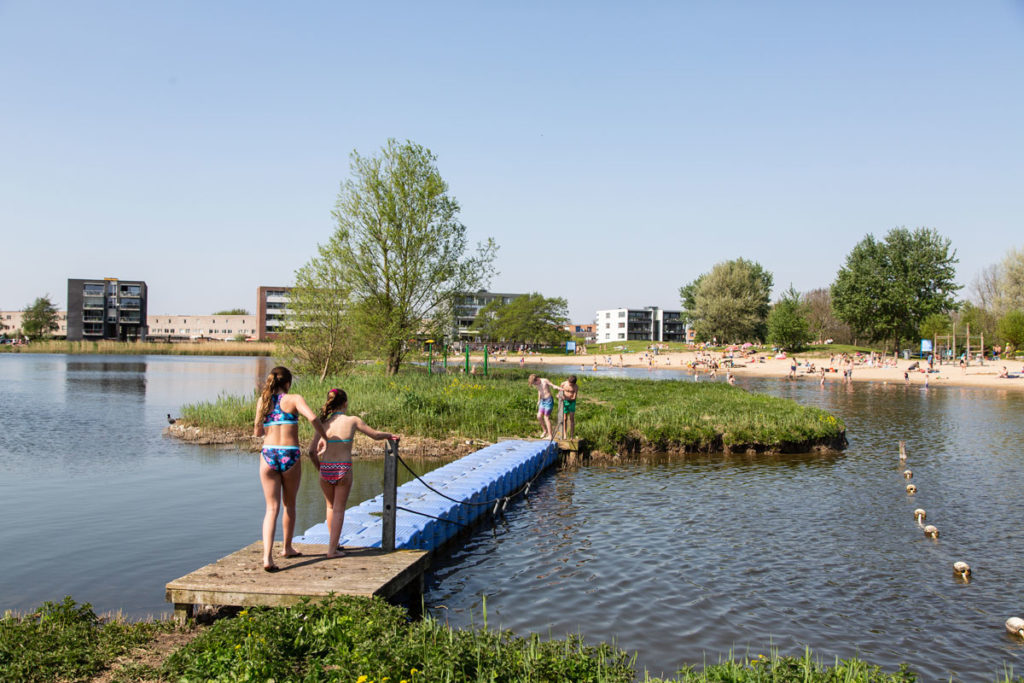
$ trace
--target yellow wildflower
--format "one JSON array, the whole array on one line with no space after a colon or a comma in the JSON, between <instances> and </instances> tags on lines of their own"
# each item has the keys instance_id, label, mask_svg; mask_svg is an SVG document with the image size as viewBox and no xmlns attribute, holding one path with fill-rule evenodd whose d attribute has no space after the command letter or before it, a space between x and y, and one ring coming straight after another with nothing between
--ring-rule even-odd
<instances>
[{"instance_id":1,"label":"yellow wildflower","mask_svg":"<svg viewBox=\"0 0 1024 683\"><path fill-rule=\"evenodd\" d=\"M366 683L368 679L369 678L365 675L360 675L362 676L359 676L356 683Z\"/></svg>"}]
</instances>

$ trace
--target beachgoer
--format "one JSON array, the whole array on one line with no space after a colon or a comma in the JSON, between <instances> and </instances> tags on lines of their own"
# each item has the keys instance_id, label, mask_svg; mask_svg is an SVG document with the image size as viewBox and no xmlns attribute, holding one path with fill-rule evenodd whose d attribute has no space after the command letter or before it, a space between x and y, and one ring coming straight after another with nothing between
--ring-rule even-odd
<instances>
[{"instance_id":1,"label":"beachgoer","mask_svg":"<svg viewBox=\"0 0 1024 683\"><path fill-rule=\"evenodd\" d=\"M909 376L909 372L905 370L904 375L905 384L909 384L910 382Z\"/></svg>"},{"instance_id":2,"label":"beachgoer","mask_svg":"<svg viewBox=\"0 0 1024 683\"><path fill-rule=\"evenodd\" d=\"M562 424L562 435L569 439L574 439L575 429L576 401L578 394L577 376L571 375L568 379L559 386L558 398L562 400L563 426Z\"/></svg>"},{"instance_id":3,"label":"beachgoer","mask_svg":"<svg viewBox=\"0 0 1024 683\"><path fill-rule=\"evenodd\" d=\"M735 377L731 371L727 372L727 380L728 384L733 385L735 385Z\"/></svg>"},{"instance_id":4,"label":"beachgoer","mask_svg":"<svg viewBox=\"0 0 1024 683\"><path fill-rule=\"evenodd\" d=\"M320 421L307 404L301 395L288 393L293 382L289 369L279 366L272 369L265 382L256 410L253 436L264 437L260 467L260 478L266 504L262 533L263 545L263 568L270 573L279 569L273 562L273 544L282 497L284 502L283 527L283 556L287 558L302 555L291 546L295 523L295 503L301 479L301 467L296 467L302 455L298 440L298 415L309 420L314 430L326 440L326 434ZM321 447L321 452L327 448L325 442Z\"/></svg>"},{"instance_id":5,"label":"beachgoer","mask_svg":"<svg viewBox=\"0 0 1024 683\"><path fill-rule=\"evenodd\" d=\"M820 385L823 386L825 382L825 376L826 370L823 366L820 370Z\"/></svg>"},{"instance_id":6,"label":"beachgoer","mask_svg":"<svg viewBox=\"0 0 1024 683\"><path fill-rule=\"evenodd\" d=\"M326 502L326 518L329 534L327 557L332 558L342 556L338 543L343 525L346 505L353 481L352 464L352 441L357 431L375 440L389 439L398 442L401 436L371 429L359 416L348 416L347 393L334 387L328 393L326 401L320 412L319 419L323 421L326 438L322 440L320 434L314 435L309 447L309 455L317 462L315 454L325 443L326 449L319 461L320 485Z\"/></svg>"},{"instance_id":7,"label":"beachgoer","mask_svg":"<svg viewBox=\"0 0 1024 683\"><path fill-rule=\"evenodd\" d=\"M1009 377L1008 373L1008 370L1006 366L1003 366L1001 371L998 375L998 378L1007 378Z\"/></svg>"},{"instance_id":8,"label":"beachgoer","mask_svg":"<svg viewBox=\"0 0 1024 683\"><path fill-rule=\"evenodd\" d=\"M531 374L528 379L528 384L532 387L536 388L538 392L538 407L537 418L542 430L542 432L539 438L544 439L554 439L550 420L550 415L554 405L554 399L552 395L552 390L558 392L558 387L547 379L538 377L534 374Z\"/></svg>"}]
</instances>

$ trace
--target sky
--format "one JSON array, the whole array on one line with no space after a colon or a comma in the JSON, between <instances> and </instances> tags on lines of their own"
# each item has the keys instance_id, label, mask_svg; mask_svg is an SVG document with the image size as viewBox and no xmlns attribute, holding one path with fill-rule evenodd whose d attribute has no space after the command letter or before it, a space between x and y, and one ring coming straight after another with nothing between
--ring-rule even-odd
<instances>
[{"instance_id":1,"label":"sky","mask_svg":"<svg viewBox=\"0 0 1024 683\"><path fill-rule=\"evenodd\" d=\"M744 257L773 272L776 296L791 285L801 292L829 285L857 241L901 226L934 228L953 242L961 285L1024 242L1024 0L805 2L327 2L65 2L0 0L0 310L18 310L45 294L63 309L68 278L115 277L147 281L150 314L199 314L237 307L254 310L259 285L286 285L335 228L331 213L353 151L372 156L391 138L411 140L433 151L472 244L492 236L500 247L490 291L533 292L567 299L573 322L591 322L597 309L654 305L679 308L679 288L724 260Z\"/></svg>"}]
</instances>

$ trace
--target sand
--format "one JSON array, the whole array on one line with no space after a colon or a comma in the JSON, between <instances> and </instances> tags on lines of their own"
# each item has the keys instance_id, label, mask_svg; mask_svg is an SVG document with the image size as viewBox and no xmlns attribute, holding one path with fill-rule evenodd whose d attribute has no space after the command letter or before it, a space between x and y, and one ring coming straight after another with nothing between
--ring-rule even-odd
<instances>
[{"instance_id":1,"label":"sand","mask_svg":"<svg viewBox=\"0 0 1024 683\"><path fill-rule=\"evenodd\" d=\"M1024 391L1024 376L1000 379L998 375L1005 366L1009 372L1024 375L1024 361L986 361L982 364L973 360L963 371L958 364L935 365L937 371L927 374L928 386L955 386L1020 391ZM756 354L763 362L752 363L736 354L735 367L731 369L740 385L746 377L768 377L785 378L790 374L790 358L776 359L770 353ZM661 370L680 370L692 373L688 365L697 359L698 352L667 352L651 357L641 353L622 354L623 367L650 367ZM573 355L526 355L525 363L533 369L547 365L583 365L578 373L592 373L599 377L608 367L603 354ZM869 367L866 363L853 366L852 382L905 383L904 374L912 364L928 365L914 359L908 360L898 359L896 367ZM830 368L829 356L795 354L800 364L797 376L801 382L820 382L819 368ZM489 363L499 367L519 367L519 356L510 354L502 363L496 355L489 358ZM843 367L838 356L833 366L838 372L826 372L826 383L843 382ZM909 384L925 386L926 374L919 369L908 372ZM712 353L712 357L719 361L718 379L724 379L729 369L723 365L723 353ZM699 374L708 378L709 370L704 366L699 366ZM806 363L814 363L815 374L808 374ZM614 367L619 367L619 354L611 355ZM482 357L473 356L473 362L478 365L482 362ZM598 368L593 370L595 360Z\"/></svg>"}]
</instances>

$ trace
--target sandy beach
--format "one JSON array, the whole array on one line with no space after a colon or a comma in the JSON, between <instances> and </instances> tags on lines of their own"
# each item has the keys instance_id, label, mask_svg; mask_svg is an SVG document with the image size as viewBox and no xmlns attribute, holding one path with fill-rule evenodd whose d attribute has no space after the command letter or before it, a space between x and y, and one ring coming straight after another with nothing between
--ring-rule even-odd
<instances>
[{"instance_id":1,"label":"sandy beach","mask_svg":"<svg viewBox=\"0 0 1024 683\"><path fill-rule=\"evenodd\" d=\"M908 374L909 384L924 386L927 380L928 386L955 386L1024 391L1024 360L985 361L983 366L974 360L963 371L958 364L935 365L936 372L926 374L920 367L928 365L915 359L908 360L898 359L895 367L871 367L867 364L856 364L853 369L852 382L874 382L905 383L904 372ZM692 352L665 352L651 356L641 353L621 354L622 367L649 367L661 370L681 370L692 373L691 364L709 355ZM745 377L768 377L785 378L790 374L791 358L774 358L771 353L756 354L757 363L736 354L732 371L740 382ZM525 355L525 363L532 367L547 365L577 365L581 373L593 373L597 375L608 368L605 355L598 354L578 355L552 355ZM820 382L819 369L830 367L830 356L795 354L799 365L797 373L798 381L809 382ZM519 366L520 356L510 354L506 357L490 356L489 363L501 367ZM833 365L835 372L826 372L825 383L843 382L843 367L838 355ZM724 363L731 359L719 352L709 354L720 364L716 377L723 380L730 369ZM1011 373L1018 373L1018 377L1003 378L997 377L1004 367ZM710 373L706 365L697 365L697 371L705 377ZM611 355L612 367L620 367L620 355ZM479 366L484 358L473 355L473 362ZM916 370L908 370L915 362L919 364ZM809 363L814 365L813 373L809 372Z\"/></svg>"}]
</instances>

